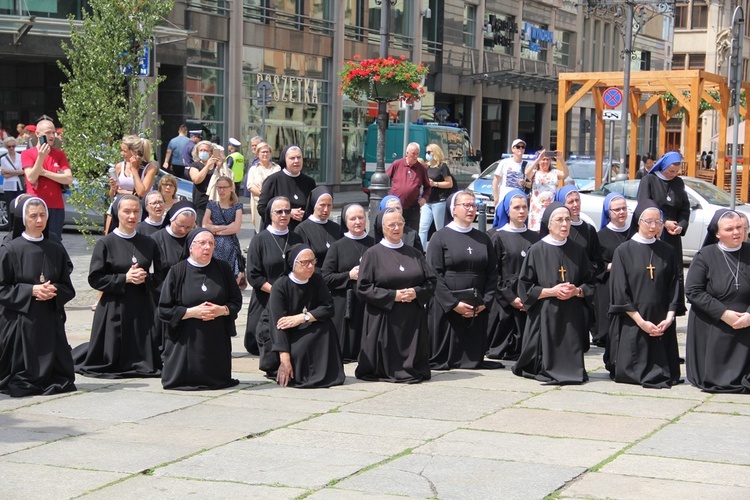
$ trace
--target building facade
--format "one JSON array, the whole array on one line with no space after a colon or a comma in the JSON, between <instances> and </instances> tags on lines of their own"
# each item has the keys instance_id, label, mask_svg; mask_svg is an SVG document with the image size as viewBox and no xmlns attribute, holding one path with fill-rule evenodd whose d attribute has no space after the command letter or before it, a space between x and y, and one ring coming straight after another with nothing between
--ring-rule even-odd
<instances>
[{"instance_id":1,"label":"building facade","mask_svg":"<svg viewBox=\"0 0 750 500\"><path fill-rule=\"evenodd\" d=\"M357 190L364 153L366 129L377 118L374 104L352 102L338 93L340 64L356 55L371 57L378 56L381 0L179 0L156 36L155 59L157 73L167 76L155 100L162 123L158 133L163 149L181 123L202 128L225 143L230 136L241 140L246 150L251 137L263 134L276 156L285 145L298 144L303 150L306 167L318 182ZM485 167L508 150L513 138L522 137L532 149L556 147L569 153L593 154L593 102L584 101L567 115L573 131L567 145L556 144L557 75L562 72L622 70L621 21L585 10L583 4L565 0L391 0L389 53L429 65L431 71L425 83L430 92L413 119L454 123L469 130L475 149L482 149ZM0 48L6 77L0 80L0 112L7 128L20 121L31 122L42 113L52 114L61 106L59 86L62 77L54 62L63 56L59 42L66 37L68 13L79 17L88 2L38 2L46 11L28 11L28 0L0 1ZM636 39L631 66L633 70L664 69L671 58L671 22L659 17L644 26ZM647 116L641 131L644 151L654 151L657 121ZM257 101L257 85L264 80L272 85L273 101L264 109ZM388 108L391 120L404 119L395 102ZM19 38L18 34L29 24L31 29Z\"/></svg>"}]
</instances>

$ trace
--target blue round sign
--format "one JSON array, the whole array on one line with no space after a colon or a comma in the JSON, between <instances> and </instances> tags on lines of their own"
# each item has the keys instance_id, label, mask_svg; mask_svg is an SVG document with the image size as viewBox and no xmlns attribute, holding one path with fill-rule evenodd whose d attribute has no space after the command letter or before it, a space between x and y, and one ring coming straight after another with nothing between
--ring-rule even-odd
<instances>
[{"instance_id":1,"label":"blue round sign","mask_svg":"<svg viewBox=\"0 0 750 500\"><path fill-rule=\"evenodd\" d=\"M608 87L603 94L603 99L605 107L612 109L619 107L622 103L623 99L623 95L622 91L618 88L614 87Z\"/></svg>"}]
</instances>

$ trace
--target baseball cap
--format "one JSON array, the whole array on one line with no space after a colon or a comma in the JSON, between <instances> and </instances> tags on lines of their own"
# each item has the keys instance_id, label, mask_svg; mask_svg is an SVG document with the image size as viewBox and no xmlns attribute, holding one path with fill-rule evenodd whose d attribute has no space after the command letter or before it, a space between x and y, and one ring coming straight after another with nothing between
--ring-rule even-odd
<instances>
[{"instance_id":1,"label":"baseball cap","mask_svg":"<svg viewBox=\"0 0 750 500\"><path fill-rule=\"evenodd\" d=\"M522 144L525 146L526 146L526 142L521 139L515 139L512 143L512 148L515 148L518 144Z\"/></svg>"}]
</instances>

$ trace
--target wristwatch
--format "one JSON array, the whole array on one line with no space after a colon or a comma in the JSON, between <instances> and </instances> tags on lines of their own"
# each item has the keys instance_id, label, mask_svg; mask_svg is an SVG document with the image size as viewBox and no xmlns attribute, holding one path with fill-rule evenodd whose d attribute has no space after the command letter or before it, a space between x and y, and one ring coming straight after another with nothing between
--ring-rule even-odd
<instances>
[{"instance_id":1,"label":"wristwatch","mask_svg":"<svg viewBox=\"0 0 750 500\"><path fill-rule=\"evenodd\" d=\"M311 317L310 315L306 310L303 314L303 318L305 322L310 322Z\"/></svg>"}]
</instances>

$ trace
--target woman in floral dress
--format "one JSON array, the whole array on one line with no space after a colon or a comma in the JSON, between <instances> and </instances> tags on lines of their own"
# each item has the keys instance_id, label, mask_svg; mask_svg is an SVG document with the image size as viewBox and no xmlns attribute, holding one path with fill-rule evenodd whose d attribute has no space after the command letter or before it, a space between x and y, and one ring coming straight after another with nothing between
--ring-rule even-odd
<instances>
[{"instance_id":1,"label":"woman in floral dress","mask_svg":"<svg viewBox=\"0 0 750 500\"><path fill-rule=\"evenodd\" d=\"M532 162L526 169L526 178L531 181L530 205L529 214L529 229L538 232L540 228L541 219L545 209L554 199L559 180L565 179L569 175L567 166L561 156L559 151L555 151L555 158L558 166L552 167L552 158L546 155L546 150L541 150L536 161Z\"/></svg>"}]
</instances>

